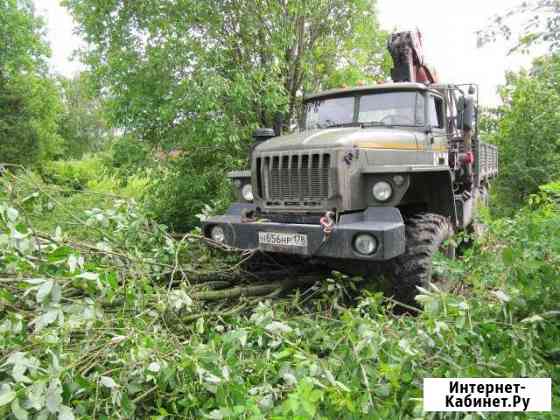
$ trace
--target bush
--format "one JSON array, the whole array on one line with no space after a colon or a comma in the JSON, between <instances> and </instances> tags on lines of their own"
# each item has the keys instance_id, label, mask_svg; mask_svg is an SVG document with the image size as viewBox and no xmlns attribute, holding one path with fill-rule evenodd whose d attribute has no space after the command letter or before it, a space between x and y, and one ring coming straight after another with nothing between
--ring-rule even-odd
<instances>
[{"instance_id":1,"label":"bush","mask_svg":"<svg viewBox=\"0 0 560 420\"><path fill-rule=\"evenodd\" d=\"M560 101L559 77L560 73L560 57L552 56L535 62L531 74L508 75L508 83L503 89L502 93L505 99L505 105L500 111L502 117L498 125L498 130L493 136L493 141L498 144L500 152L500 176L497 181L496 189L502 214L511 215L512 211L522 206L528 196L537 192L540 185L550 182L556 179L560 171L560 120L558 112Z\"/></svg>"},{"instance_id":2,"label":"bush","mask_svg":"<svg viewBox=\"0 0 560 420\"><path fill-rule=\"evenodd\" d=\"M99 155L89 155L80 160L51 161L44 164L40 170L41 175L46 182L76 190L83 190L88 184L96 179L102 178L105 172L102 160Z\"/></svg>"},{"instance_id":3,"label":"bush","mask_svg":"<svg viewBox=\"0 0 560 420\"><path fill-rule=\"evenodd\" d=\"M102 194L113 194L119 197L141 199L145 194L149 187L151 182L151 171L147 171L145 172L132 175L124 179L116 177L115 175L108 175L88 181L87 186L88 190Z\"/></svg>"},{"instance_id":4,"label":"bush","mask_svg":"<svg viewBox=\"0 0 560 420\"><path fill-rule=\"evenodd\" d=\"M152 182L147 190L144 203L147 209L159 222L168 226L172 231L181 232L188 232L200 223L198 216L205 207L209 206L217 213L226 209L232 197L230 181L226 178L226 174L223 168L219 168L211 162L206 168L203 162L195 162L188 158L170 167L161 168L154 173Z\"/></svg>"},{"instance_id":5,"label":"bush","mask_svg":"<svg viewBox=\"0 0 560 420\"><path fill-rule=\"evenodd\" d=\"M150 148L143 142L132 136L125 135L114 140L104 161L106 168L111 172L123 179L131 175L143 170L147 167L154 166L154 162L150 154Z\"/></svg>"},{"instance_id":6,"label":"bush","mask_svg":"<svg viewBox=\"0 0 560 420\"><path fill-rule=\"evenodd\" d=\"M198 215L207 205L218 211L224 210L232 197L230 183L226 178L226 167L240 166L241 160L233 157L242 153L234 148L226 150L222 147L209 148L203 144L190 150L178 146L167 150L160 148L153 148L133 136L123 136L113 143L109 152L104 158L103 163L109 175L89 183L94 190L111 191L116 194L135 197L141 200L146 210L159 222L178 232L188 232L199 223Z\"/></svg>"},{"instance_id":7,"label":"bush","mask_svg":"<svg viewBox=\"0 0 560 420\"><path fill-rule=\"evenodd\" d=\"M62 140L57 132L57 125L61 107L58 89L48 73L46 64L49 54L49 50L44 38L45 26L43 20L36 16L33 3L29 1L0 1L0 162L24 165L33 165L44 159L52 158L56 149L60 146Z\"/></svg>"}]
</instances>

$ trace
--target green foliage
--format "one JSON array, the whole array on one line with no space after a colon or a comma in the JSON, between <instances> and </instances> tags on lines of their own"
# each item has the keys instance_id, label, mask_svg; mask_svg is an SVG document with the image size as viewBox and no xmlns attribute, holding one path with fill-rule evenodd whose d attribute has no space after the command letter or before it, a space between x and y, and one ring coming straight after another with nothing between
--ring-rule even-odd
<instances>
[{"instance_id":1,"label":"green foliage","mask_svg":"<svg viewBox=\"0 0 560 420\"><path fill-rule=\"evenodd\" d=\"M45 60L49 52L46 44L43 39L43 22L34 16L31 0L7 0L0 2L0 145L0 161L16 164L31 164L42 158L52 156L61 141L57 133L57 117L60 110L60 102L57 90L52 80L47 76Z\"/></svg>"},{"instance_id":2,"label":"green foliage","mask_svg":"<svg viewBox=\"0 0 560 420\"><path fill-rule=\"evenodd\" d=\"M231 200L231 182L226 178L223 170L207 171L208 163L202 158L197 159L196 153L174 164L169 168L161 168L151 173L152 180L144 197L145 208L152 214L156 216L158 221L168 226L174 232L184 232L188 231L199 222L199 215L206 206L210 206L214 212L224 211Z\"/></svg>"},{"instance_id":3,"label":"green foliage","mask_svg":"<svg viewBox=\"0 0 560 420\"><path fill-rule=\"evenodd\" d=\"M507 85L501 90L506 104L500 109L502 117L492 140L500 147L500 176L498 180L497 190L501 203L516 209L529 195L537 192L539 185L556 180L560 171L560 116L558 112L560 105L560 90L559 86L560 62L559 57L553 56L536 62L531 74L509 75Z\"/></svg>"},{"instance_id":4,"label":"green foliage","mask_svg":"<svg viewBox=\"0 0 560 420\"><path fill-rule=\"evenodd\" d=\"M44 70L46 63L45 59L50 53L42 38L44 26L42 20L35 16L33 10L33 4L31 0L3 0L0 4L0 82L25 72L29 73L35 71L39 68Z\"/></svg>"},{"instance_id":5,"label":"green foliage","mask_svg":"<svg viewBox=\"0 0 560 420\"><path fill-rule=\"evenodd\" d=\"M292 123L302 93L360 79L371 80L385 72L384 33L378 28L373 0L333 1L329 2L292 0L284 2L245 0L239 2L176 0L163 3L155 0L137 2L86 0L66 0L66 4L78 23L81 34L92 46L85 55L94 79L107 95L109 114L112 124L125 130L127 137L114 146L115 160L119 167L133 166L147 152L145 164L151 163L148 147L154 149L151 155L178 153L179 159L159 159L159 166L165 167L149 197L149 206L157 212L159 220L177 229L186 229L196 222L195 216L207 201L225 201L224 180L226 171L245 167L252 132L258 126L271 126L277 113L284 113L286 126ZM139 140L131 141L128 134Z\"/></svg>"},{"instance_id":6,"label":"green foliage","mask_svg":"<svg viewBox=\"0 0 560 420\"><path fill-rule=\"evenodd\" d=\"M85 153L98 152L111 141L112 135L103 114L103 101L93 92L87 73L84 72L72 79L60 77L58 79L62 96L63 110L59 118L58 129L59 134L64 140L63 145L57 150L56 157L66 159L80 159Z\"/></svg>"},{"instance_id":7,"label":"green foliage","mask_svg":"<svg viewBox=\"0 0 560 420\"><path fill-rule=\"evenodd\" d=\"M57 122L58 116L61 109L57 90L52 80L45 77L31 74L21 74L0 85L0 142L2 146L0 153L0 161L15 164L34 164L40 159L46 159L53 156L63 142L57 132L58 127Z\"/></svg>"},{"instance_id":8,"label":"green foliage","mask_svg":"<svg viewBox=\"0 0 560 420\"><path fill-rule=\"evenodd\" d=\"M124 178L137 172L149 164L151 160L150 149L146 143L130 135L124 135L114 139L111 144L109 152L104 162L108 170Z\"/></svg>"},{"instance_id":9,"label":"green foliage","mask_svg":"<svg viewBox=\"0 0 560 420\"><path fill-rule=\"evenodd\" d=\"M98 150L100 146L109 136L109 132L101 114L101 103L88 89L87 77L83 75L71 81L60 77L56 83L47 72L46 59L50 52L44 38L44 22L35 16L32 2L27 0L5 0L0 3L0 142L2 146L0 153L0 162L16 164L32 165L44 160L56 158L80 158L85 152Z\"/></svg>"},{"instance_id":10,"label":"green foliage","mask_svg":"<svg viewBox=\"0 0 560 420\"><path fill-rule=\"evenodd\" d=\"M246 78L256 87L255 96L244 96L239 118L247 108L260 113L258 117L262 124L270 123L275 111L281 110L282 101L272 100L278 87L282 88L281 95L289 94L288 102L292 105L299 90L320 89L329 85L328 80L340 71L350 70L361 73L363 80L383 74L385 33L379 30L375 12L375 2L371 0L335 1L328 3L319 0L309 1L265 2L250 0L235 2L212 1L206 2L172 1L162 5L157 1L145 1L141 6L119 1L109 4L95 0L66 0L66 4L78 21L82 35L96 47L87 51L87 61L101 85L112 88L114 120L121 126L131 129L165 129L185 113L197 111L196 107L177 107L188 88L214 75L206 87L211 95L216 88L227 94L223 80L241 82ZM243 93L244 85L233 89Z\"/></svg>"},{"instance_id":11,"label":"green foliage","mask_svg":"<svg viewBox=\"0 0 560 420\"><path fill-rule=\"evenodd\" d=\"M481 136L484 141L493 140L494 136L495 136L499 129L499 124L502 116L500 108L489 108L485 107L480 109L479 128Z\"/></svg>"},{"instance_id":12,"label":"green foliage","mask_svg":"<svg viewBox=\"0 0 560 420\"><path fill-rule=\"evenodd\" d=\"M447 293L434 286L421 292L419 316L395 316L390 299L358 289L358 280L336 272L322 282L279 299L230 301L211 304L197 300L201 277L214 279L237 270L241 258L205 249L195 233L175 241L161 221L176 230L189 230L205 203L219 209L227 205L228 191L224 171L245 166L251 131L258 125L270 125L277 111L293 117L301 92L370 80L384 73L386 63L372 1L145 1L66 0L91 46L87 55L94 77L64 82L63 126L56 127L57 101L52 82L41 75L44 45L29 3L10 1L0 3L0 41L0 133L3 146L1 160L30 163L44 156L79 156L104 144L107 131L98 101L87 92L87 82L96 82L107 96L111 123L126 133L111 142L111 153L44 164L39 176L4 174L0 185L0 418L273 418L441 418L422 413L422 377L549 377L559 382L560 328L557 305L560 300L560 188L557 182L559 135L558 59L537 62L532 75L509 76L504 108L486 114L480 128L500 147L502 176L497 188L503 201L521 207L517 216L489 222L489 233L456 262L437 261L437 271L463 292ZM527 416L552 419L560 416L559 391L553 388L553 413ZM10 19L27 30L16 33ZM143 209L132 198L144 198Z\"/></svg>"},{"instance_id":13,"label":"green foliage","mask_svg":"<svg viewBox=\"0 0 560 420\"><path fill-rule=\"evenodd\" d=\"M125 178L124 186L123 183L123 178L112 175L108 175L104 174L88 181L87 184L87 189L100 194L109 193L120 197L132 199L141 199L144 195L146 191L150 186L152 182L152 171L147 171L145 172L138 172Z\"/></svg>"},{"instance_id":14,"label":"green foliage","mask_svg":"<svg viewBox=\"0 0 560 420\"><path fill-rule=\"evenodd\" d=\"M132 202L96 199L97 207L87 210L62 192L27 177L3 178L0 199L0 269L3 287L0 296L0 416L28 414L31 419L43 414L68 418L88 416L138 418L186 417L231 418L440 418L422 413L422 377L551 377L554 384L560 379L556 363L559 353L560 327L557 304L560 298L560 210L555 200L559 190L556 184L544 186L539 196L515 218L490 222L488 235L461 259L441 268L452 281L468 286L464 294L450 294L434 287L418 296L424 310L417 316L395 316L380 295L358 295L358 304L346 305L347 297L355 288L355 280L337 273L309 290L272 301L263 301L239 313L224 315L221 308L201 304L194 299L196 284L170 283L168 270L183 271L191 282L199 272L218 271L232 262L211 256L196 240L171 240L163 227L146 218ZM78 238L67 230L38 228L48 202L67 210L56 221L80 226L85 232ZM556 418L560 413L558 389L553 388L553 412L528 414L527 418ZM88 190L75 195L87 202Z\"/></svg>"},{"instance_id":15,"label":"green foliage","mask_svg":"<svg viewBox=\"0 0 560 420\"><path fill-rule=\"evenodd\" d=\"M74 160L54 161L46 162L41 168L41 176L49 183L78 190L83 189L88 185L88 183L103 176L104 167L101 158L95 155L91 155L79 160Z\"/></svg>"},{"instance_id":16,"label":"green foliage","mask_svg":"<svg viewBox=\"0 0 560 420\"><path fill-rule=\"evenodd\" d=\"M544 44L548 45L551 51L557 50L560 45L560 3L556 0L531 0L529 1L521 1L501 14L494 16L489 26L478 32L478 41L480 46L495 41L497 37L502 37L508 40L514 38L514 44L510 51L511 52L517 51L528 52L530 48L538 44Z\"/></svg>"}]
</instances>

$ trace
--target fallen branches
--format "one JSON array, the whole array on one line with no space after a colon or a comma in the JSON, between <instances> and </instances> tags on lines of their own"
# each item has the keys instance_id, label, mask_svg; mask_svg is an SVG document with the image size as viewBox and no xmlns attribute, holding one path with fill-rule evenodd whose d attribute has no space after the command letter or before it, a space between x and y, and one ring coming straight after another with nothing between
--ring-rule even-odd
<instances>
[{"instance_id":1,"label":"fallen branches","mask_svg":"<svg viewBox=\"0 0 560 420\"><path fill-rule=\"evenodd\" d=\"M258 284L246 286L239 286L222 290L215 290L203 292L196 292L191 295L192 298L196 300L211 301L226 299L231 299L243 297L247 297L264 296L272 294L276 295L299 286L308 286L321 279L317 276L309 275L307 276L297 277L264 284Z\"/></svg>"}]
</instances>

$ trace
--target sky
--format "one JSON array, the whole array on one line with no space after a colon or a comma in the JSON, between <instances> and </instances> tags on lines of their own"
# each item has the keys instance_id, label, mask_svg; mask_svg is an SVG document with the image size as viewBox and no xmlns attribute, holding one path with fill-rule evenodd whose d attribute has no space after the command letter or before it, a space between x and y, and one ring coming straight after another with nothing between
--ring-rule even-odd
<instances>
[{"instance_id":1,"label":"sky","mask_svg":"<svg viewBox=\"0 0 560 420\"><path fill-rule=\"evenodd\" d=\"M379 21L383 29L389 30L398 29L412 29L419 28L422 33L426 61L436 69L442 82L457 83L478 83L480 88L480 100L482 104L490 106L500 103L496 88L505 82L506 71L529 67L537 53L531 55L515 54L508 56L507 51L513 46L503 39L478 49L476 31L485 28L495 14L501 14L519 4L521 0L378 0Z\"/></svg>"},{"instance_id":2,"label":"sky","mask_svg":"<svg viewBox=\"0 0 560 420\"><path fill-rule=\"evenodd\" d=\"M482 104L490 106L499 104L499 97L496 92L498 85L505 83L505 72L529 66L534 56L518 54L508 56L507 51L511 45L504 41L499 41L477 49L476 31L485 27L493 16L501 13L518 4L519 0L378 0L379 23L385 30L419 28L423 34L426 61L436 68L442 82L457 83L478 83L480 87L480 99ZM69 77L83 69L79 62L71 59L73 51L85 44L74 32L74 22L66 9L59 5L59 0L34 0L38 12L46 17L48 26L48 38L52 51L52 56L50 62L52 70Z\"/></svg>"},{"instance_id":3,"label":"sky","mask_svg":"<svg viewBox=\"0 0 560 420\"><path fill-rule=\"evenodd\" d=\"M76 60L71 60L74 51L84 45L80 37L74 34L75 23L67 10L59 4L59 0L34 0L37 13L43 16L47 22L47 38L49 42L52 54L50 61L51 70L69 77L83 69L83 66Z\"/></svg>"}]
</instances>

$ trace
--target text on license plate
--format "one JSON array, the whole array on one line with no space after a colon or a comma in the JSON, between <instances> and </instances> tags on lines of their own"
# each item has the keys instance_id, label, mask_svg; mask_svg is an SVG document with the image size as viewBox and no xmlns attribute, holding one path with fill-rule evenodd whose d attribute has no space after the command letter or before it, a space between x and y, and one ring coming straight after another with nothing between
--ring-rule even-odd
<instances>
[{"instance_id":1,"label":"text on license plate","mask_svg":"<svg viewBox=\"0 0 560 420\"><path fill-rule=\"evenodd\" d=\"M295 233L264 232L263 232L258 232L258 238L260 244L274 245L283 246L288 246L307 247L307 235L303 234Z\"/></svg>"}]
</instances>

